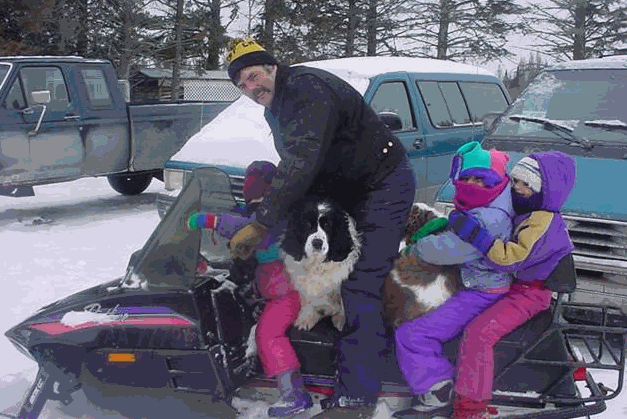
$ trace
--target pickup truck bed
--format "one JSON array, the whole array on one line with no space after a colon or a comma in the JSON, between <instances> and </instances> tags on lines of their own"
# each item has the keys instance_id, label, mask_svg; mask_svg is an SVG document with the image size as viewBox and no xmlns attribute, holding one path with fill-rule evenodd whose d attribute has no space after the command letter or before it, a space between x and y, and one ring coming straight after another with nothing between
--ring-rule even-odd
<instances>
[{"instance_id":1,"label":"pickup truck bed","mask_svg":"<svg viewBox=\"0 0 627 419\"><path fill-rule=\"evenodd\" d=\"M33 186L69 181L88 176L107 176L112 187L122 194L140 194L150 183L153 177L163 180L164 163L184 145L187 140L226 107L231 102L175 102L142 104L127 103L111 62L101 60L92 60L75 57L2 57L0 61L0 195L16 196L33 196Z\"/></svg>"}]
</instances>

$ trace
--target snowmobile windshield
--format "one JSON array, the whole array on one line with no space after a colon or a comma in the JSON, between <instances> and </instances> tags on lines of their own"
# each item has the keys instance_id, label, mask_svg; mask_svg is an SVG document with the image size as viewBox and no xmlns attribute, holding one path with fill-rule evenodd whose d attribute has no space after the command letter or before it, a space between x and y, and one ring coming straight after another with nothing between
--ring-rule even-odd
<instances>
[{"instance_id":1,"label":"snowmobile windshield","mask_svg":"<svg viewBox=\"0 0 627 419\"><path fill-rule=\"evenodd\" d=\"M571 142L585 148L600 143L620 143L627 144L627 132L624 128L627 124L627 69L581 69L548 71L540 74L510 107L503 116L491 136L503 138L511 138L516 141Z\"/></svg>"},{"instance_id":2,"label":"snowmobile windshield","mask_svg":"<svg viewBox=\"0 0 627 419\"><path fill-rule=\"evenodd\" d=\"M223 268L228 266L231 261L228 240L208 230L187 231L186 222L190 214L195 211L202 211L218 213L231 211L237 204L232 194L230 180L227 174L221 170L213 168L202 168L194 171L194 175L166 215L141 250L132 257L122 282L122 287L139 288L145 289L159 287L190 289L200 279L196 274L199 263L208 263L212 266Z\"/></svg>"}]
</instances>

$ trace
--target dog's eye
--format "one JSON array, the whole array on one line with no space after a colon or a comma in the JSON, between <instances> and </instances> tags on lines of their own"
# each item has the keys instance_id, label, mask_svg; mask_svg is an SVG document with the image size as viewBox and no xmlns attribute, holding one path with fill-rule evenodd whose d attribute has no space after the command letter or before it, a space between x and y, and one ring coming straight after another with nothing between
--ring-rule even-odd
<instances>
[{"instance_id":1,"label":"dog's eye","mask_svg":"<svg viewBox=\"0 0 627 419\"><path fill-rule=\"evenodd\" d=\"M331 220L327 217L322 217L319 222L321 227L321 228L325 229L330 227L331 225Z\"/></svg>"}]
</instances>

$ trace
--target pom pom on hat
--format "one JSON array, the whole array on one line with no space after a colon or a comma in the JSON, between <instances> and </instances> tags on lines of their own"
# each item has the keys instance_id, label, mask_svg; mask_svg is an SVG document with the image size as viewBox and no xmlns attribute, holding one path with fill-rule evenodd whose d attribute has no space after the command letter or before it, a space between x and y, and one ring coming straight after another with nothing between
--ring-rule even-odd
<instances>
[{"instance_id":1,"label":"pom pom on hat","mask_svg":"<svg viewBox=\"0 0 627 419\"><path fill-rule=\"evenodd\" d=\"M506 166L510 156L505 153L492 148L490 151L484 150L478 142L474 141L461 146L457 151L453 158L450 176L451 180L455 181L463 177L473 176L481 179L486 186L492 188L504 181L507 177L506 170Z\"/></svg>"},{"instance_id":2,"label":"pom pom on hat","mask_svg":"<svg viewBox=\"0 0 627 419\"><path fill-rule=\"evenodd\" d=\"M228 73L231 80L235 83L235 78L241 69L254 65L264 65L262 64L278 65L277 60L253 39L249 38L246 39L239 38L232 40L227 49L228 49L225 60L229 66Z\"/></svg>"},{"instance_id":3,"label":"pom pom on hat","mask_svg":"<svg viewBox=\"0 0 627 419\"><path fill-rule=\"evenodd\" d=\"M263 197L267 189L270 185L277 171L276 167L273 163L266 161L255 161L249 165L246 171L244 188L243 193L245 202L246 202Z\"/></svg>"},{"instance_id":4,"label":"pom pom on hat","mask_svg":"<svg viewBox=\"0 0 627 419\"><path fill-rule=\"evenodd\" d=\"M511 177L525 182L535 193L541 192L542 179L538 161L530 157L523 157L512 169L510 173Z\"/></svg>"}]
</instances>

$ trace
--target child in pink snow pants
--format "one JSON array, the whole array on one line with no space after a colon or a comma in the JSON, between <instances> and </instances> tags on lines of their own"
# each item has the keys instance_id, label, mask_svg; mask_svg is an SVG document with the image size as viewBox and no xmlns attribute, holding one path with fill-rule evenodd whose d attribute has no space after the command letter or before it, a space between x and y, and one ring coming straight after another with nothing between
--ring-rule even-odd
<instances>
[{"instance_id":1,"label":"child in pink snow pants","mask_svg":"<svg viewBox=\"0 0 627 419\"><path fill-rule=\"evenodd\" d=\"M514 232L510 242L493 237L470 216L455 212L451 213L449 220L456 234L463 240L471 244L483 253L491 266L502 271L515 273L515 280L508 293L471 322L464 332L459 351L455 389L454 419L477 419L487 417L488 404L492 396L494 372L494 348L498 341L537 314L550 306L552 292L545 287L545 281L561 259L574 248L568 234L565 223L559 212L571 191L574 184L576 174L574 160L562 152L543 152L532 154L520 160L510 173L513 182L512 191L512 201L517 216L514 221Z\"/></svg>"},{"instance_id":2,"label":"child in pink snow pants","mask_svg":"<svg viewBox=\"0 0 627 419\"><path fill-rule=\"evenodd\" d=\"M268 230L260 244L253 250L258 263L255 273L255 285L258 292L266 301L256 328L256 339L257 349L265 375L269 377L277 377L280 399L269 408L268 413L269 417L279 417L290 416L313 406L313 401L305 388L300 371L301 366L286 332L296 319L301 309L300 294L294 289L283 262L279 256L279 248L278 237L282 234L283 224ZM217 214L205 213L195 213L189 216L187 225L190 230L200 228L214 229L221 236L231 238L238 231L253 221L256 207L260 203L276 172L276 167L270 162L256 161L247 168L244 189L244 198L247 204L246 211L249 216L243 216L230 213Z\"/></svg>"}]
</instances>

